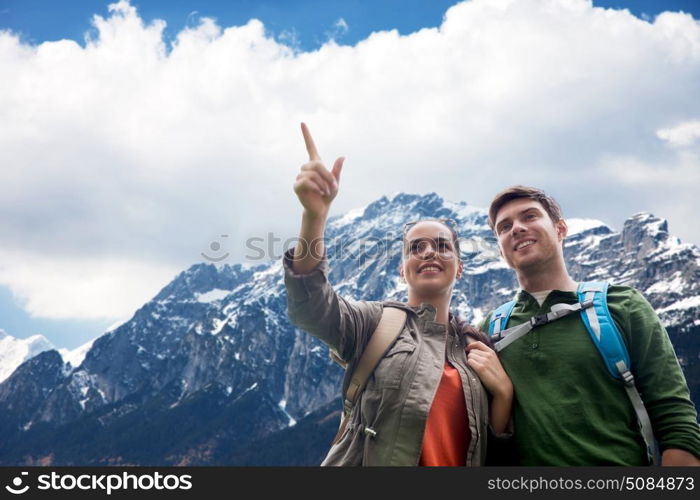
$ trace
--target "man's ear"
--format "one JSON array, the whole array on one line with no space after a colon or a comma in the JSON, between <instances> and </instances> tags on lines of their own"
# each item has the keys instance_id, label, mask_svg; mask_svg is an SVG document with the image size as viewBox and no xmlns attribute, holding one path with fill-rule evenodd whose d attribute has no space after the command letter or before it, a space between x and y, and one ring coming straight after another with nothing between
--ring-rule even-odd
<instances>
[{"instance_id":1,"label":"man's ear","mask_svg":"<svg viewBox=\"0 0 700 500\"><path fill-rule=\"evenodd\" d=\"M459 260L457 270L456 279L459 279L463 273L463 266L464 268L463 261L461 260Z\"/></svg>"},{"instance_id":2,"label":"man's ear","mask_svg":"<svg viewBox=\"0 0 700 500\"><path fill-rule=\"evenodd\" d=\"M556 224L557 233L560 241L561 241L567 236L568 232L568 227L564 219L560 219Z\"/></svg>"}]
</instances>

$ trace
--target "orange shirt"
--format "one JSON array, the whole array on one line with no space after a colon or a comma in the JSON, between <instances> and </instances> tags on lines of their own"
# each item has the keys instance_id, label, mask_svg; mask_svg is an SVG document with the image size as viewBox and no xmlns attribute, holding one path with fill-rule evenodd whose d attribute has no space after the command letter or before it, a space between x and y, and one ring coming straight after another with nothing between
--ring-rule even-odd
<instances>
[{"instance_id":1,"label":"orange shirt","mask_svg":"<svg viewBox=\"0 0 700 500\"><path fill-rule=\"evenodd\" d=\"M445 360L444 371L427 419L421 456L419 466L465 466L468 446L471 438L468 423L468 412L465 401L461 379L457 370L449 362Z\"/></svg>"}]
</instances>

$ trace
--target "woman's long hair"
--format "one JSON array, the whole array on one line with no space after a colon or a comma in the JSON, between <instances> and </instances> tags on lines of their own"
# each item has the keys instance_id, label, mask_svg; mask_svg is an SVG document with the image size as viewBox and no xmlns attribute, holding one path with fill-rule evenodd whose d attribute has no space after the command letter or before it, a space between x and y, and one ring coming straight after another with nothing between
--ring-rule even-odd
<instances>
[{"instance_id":1,"label":"woman's long hair","mask_svg":"<svg viewBox=\"0 0 700 500\"><path fill-rule=\"evenodd\" d=\"M454 322L457 328L457 335L463 345L467 346L467 341L466 337L470 337L485 344L493 349L493 344L488 335L484 332L479 330L465 321L465 320L458 316L453 316Z\"/></svg>"}]
</instances>

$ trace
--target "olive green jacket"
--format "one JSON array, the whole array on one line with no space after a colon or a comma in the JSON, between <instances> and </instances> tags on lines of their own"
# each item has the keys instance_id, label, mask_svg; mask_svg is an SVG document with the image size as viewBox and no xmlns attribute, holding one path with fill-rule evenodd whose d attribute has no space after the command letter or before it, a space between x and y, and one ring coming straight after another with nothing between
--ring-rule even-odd
<instances>
[{"instance_id":1,"label":"olive green jacket","mask_svg":"<svg viewBox=\"0 0 700 500\"><path fill-rule=\"evenodd\" d=\"M342 436L331 448L322 465L349 466L416 466L419 462L427 417L444 370L444 359L448 360L459 372L468 409L469 428L471 435L466 466L484 465L488 426L488 402L486 389L466 362L465 343L453 333L457 330L435 322L436 309L430 304L421 304L417 309L395 301L376 302L348 300L338 295L327 281L328 265L325 260L309 274L299 276L291 270L290 250L284 257L285 283L287 290L289 319L297 326L323 341L348 364L344 389L348 382L347 373L352 373L370 337L379 322L384 306L399 307L407 311L407 320L402 332L375 369L351 414L349 422ZM495 436L507 440L507 434Z\"/></svg>"}]
</instances>

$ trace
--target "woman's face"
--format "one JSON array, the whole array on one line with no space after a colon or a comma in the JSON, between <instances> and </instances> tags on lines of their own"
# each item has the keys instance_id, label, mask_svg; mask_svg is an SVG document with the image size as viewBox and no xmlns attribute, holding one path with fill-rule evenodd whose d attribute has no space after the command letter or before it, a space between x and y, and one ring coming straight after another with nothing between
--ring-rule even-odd
<instances>
[{"instance_id":1,"label":"woman's face","mask_svg":"<svg viewBox=\"0 0 700 500\"><path fill-rule=\"evenodd\" d=\"M435 221L423 221L412 226L404 236L404 242L403 257L400 269L400 275L405 279L410 291L424 297L434 296L446 293L450 293L455 279L460 277L463 269L463 265L459 257L451 231L445 224Z\"/></svg>"}]
</instances>

